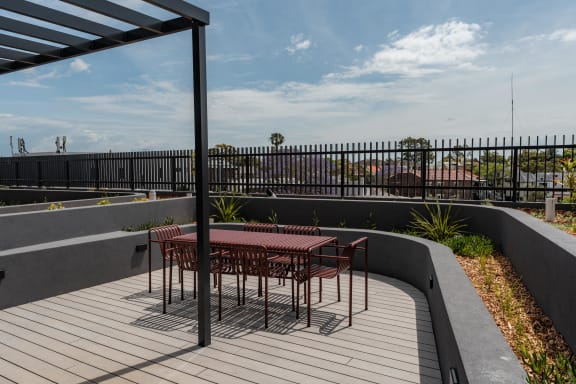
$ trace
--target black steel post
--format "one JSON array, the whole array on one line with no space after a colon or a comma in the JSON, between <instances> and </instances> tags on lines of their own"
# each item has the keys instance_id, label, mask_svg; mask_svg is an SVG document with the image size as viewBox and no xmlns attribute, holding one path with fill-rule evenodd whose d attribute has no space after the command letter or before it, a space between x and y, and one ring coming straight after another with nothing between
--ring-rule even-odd
<instances>
[{"instance_id":1,"label":"black steel post","mask_svg":"<svg viewBox=\"0 0 576 384\"><path fill-rule=\"evenodd\" d=\"M71 185L70 176L70 161L68 160L66 160L66 188L69 189Z\"/></svg>"},{"instance_id":2,"label":"black steel post","mask_svg":"<svg viewBox=\"0 0 576 384\"><path fill-rule=\"evenodd\" d=\"M171 166L170 164L171 170L171 187L173 192L177 192L177 174L176 170L177 164L176 159L176 155L174 155L170 158L171 162Z\"/></svg>"},{"instance_id":3,"label":"black steel post","mask_svg":"<svg viewBox=\"0 0 576 384\"><path fill-rule=\"evenodd\" d=\"M512 167L513 167L512 172L512 201L515 202L517 201L518 183L518 148L514 148L513 150Z\"/></svg>"},{"instance_id":4,"label":"black steel post","mask_svg":"<svg viewBox=\"0 0 576 384\"><path fill-rule=\"evenodd\" d=\"M194 115L195 153L196 175L195 173L196 194L197 247L198 261L198 345L206 346L211 344L210 290L210 269L209 216L208 173L208 134L207 109L206 52L205 27L197 23L192 27L193 58Z\"/></svg>"},{"instance_id":5,"label":"black steel post","mask_svg":"<svg viewBox=\"0 0 576 384\"><path fill-rule=\"evenodd\" d=\"M426 199L426 192L427 172L427 168L428 150L423 148L421 152L421 198L424 202Z\"/></svg>"},{"instance_id":6,"label":"black steel post","mask_svg":"<svg viewBox=\"0 0 576 384\"><path fill-rule=\"evenodd\" d=\"M132 155L129 160L129 180L130 188L133 192L135 189L135 182L134 163L134 158Z\"/></svg>"},{"instance_id":7,"label":"black steel post","mask_svg":"<svg viewBox=\"0 0 576 384\"><path fill-rule=\"evenodd\" d=\"M345 196L345 190L344 192L345 184L345 170L344 149L343 144L341 144L340 159L340 188L341 191L340 196L342 200Z\"/></svg>"},{"instance_id":8,"label":"black steel post","mask_svg":"<svg viewBox=\"0 0 576 384\"><path fill-rule=\"evenodd\" d=\"M38 187L42 187L42 165L41 161L37 161L37 173Z\"/></svg>"}]
</instances>

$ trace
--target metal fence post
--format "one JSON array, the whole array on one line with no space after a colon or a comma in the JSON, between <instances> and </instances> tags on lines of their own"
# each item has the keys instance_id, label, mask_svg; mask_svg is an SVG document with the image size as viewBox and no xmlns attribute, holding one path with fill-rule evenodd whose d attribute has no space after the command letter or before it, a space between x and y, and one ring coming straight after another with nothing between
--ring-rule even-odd
<instances>
[{"instance_id":1,"label":"metal fence post","mask_svg":"<svg viewBox=\"0 0 576 384\"><path fill-rule=\"evenodd\" d=\"M245 159L245 192L247 195L250 191L250 176L251 178L250 171L250 166L251 158L247 152Z\"/></svg>"},{"instance_id":2,"label":"metal fence post","mask_svg":"<svg viewBox=\"0 0 576 384\"><path fill-rule=\"evenodd\" d=\"M345 196L345 190L344 192L345 184L345 168L344 149L343 144L341 144L340 159L340 185L341 191L340 196L342 200Z\"/></svg>"},{"instance_id":3,"label":"metal fence post","mask_svg":"<svg viewBox=\"0 0 576 384\"><path fill-rule=\"evenodd\" d=\"M421 158L421 197L422 201L426 201L426 192L427 172L427 166L426 168L428 158L426 149L422 149Z\"/></svg>"},{"instance_id":4,"label":"metal fence post","mask_svg":"<svg viewBox=\"0 0 576 384\"><path fill-rule=\"evenodd\" d=\"M170 157L171 167L171 179L172 191L175 192L176 192L176 167L176 156L174 155Z\"/></svg>"},{"instance_id":5,"label":"metal fence post","mask_svg":"<svg viewBox=\"0 0 576 384\"><path fill-rule=\"evenodd\" d=\"M97 158L95 158L95 184L96 190L100 190L100 174L99 163L99 159Z\"/></svg>"},{"instance_id":6,"label":"metal fence post","mask_svg":"<svg viewBox=\"0 0 576 384\"><path fill-rule=\"evenodd\" d=\"M518 148L514 148L513 150L512 157L513 155L512 162L512 168L513 166L512 173L512 201L515 202L517 201L518 178Z\"/></svg>"},{"instance_id":7,"label":"metal fence post","mask_svg":"<svg viewBox=\"0 0 576 384\"><path fill-rule=\"evenodd\" d=\"M41 161L37 161L37 181L38 187L41 187L42 185L42 165Z\"/></svg>"},{"instance_id":8,"label":"metal fence post","mask_svg":"<svg viewBox=\"0 0 576 384\"><path fill-rule=\"evenodd\" d=\"M71 184L70 175L70 161L68 160L66 160L66 188L69 189L70 189Z\"/></svg>"}]
</instances>

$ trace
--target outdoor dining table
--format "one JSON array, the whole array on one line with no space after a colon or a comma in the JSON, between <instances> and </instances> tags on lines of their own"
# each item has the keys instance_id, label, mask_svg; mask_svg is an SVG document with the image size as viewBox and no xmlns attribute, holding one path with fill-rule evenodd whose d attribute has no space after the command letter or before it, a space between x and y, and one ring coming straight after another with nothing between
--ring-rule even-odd
<instances>
[{"instance_id":1,"label":"outdoor dining table","mask_svg":"<svg viewBox=\"0 0 576 384\"><path fill-rule=\"evenodd\" d=\"M331 236L299 235L279 233L253 232L219 229L210 229L209 234L210 245L213 247L224 247L236 245L253 245L264 246L271 253L286 254L293 255L296 260L298 265L302 264L306 266L307 270L308 282L310 281L310 266L309 257L317 250L325 246L337 243L337 238ZM196 244L198 235L194 232L174 237L169 240L170 243L182 245L189 244ZM311 290L309 285L307 292L307 326L311 326ZM299 304L296 307L296 318L299 318Z\"/></svg>"}]
</instances>

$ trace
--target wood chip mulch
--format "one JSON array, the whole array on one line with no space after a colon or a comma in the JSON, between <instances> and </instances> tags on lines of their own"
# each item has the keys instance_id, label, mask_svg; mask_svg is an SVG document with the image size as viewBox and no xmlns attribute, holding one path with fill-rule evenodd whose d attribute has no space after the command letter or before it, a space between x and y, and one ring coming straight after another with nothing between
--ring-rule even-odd
<instances>
[{"instance_id":1,"label":"wood chip mulch","mask_svg":"<svg viewBox=\"0 0 576 384\"><path fill-rule=\"evenodd\" d=\"M522 359L521 346L524 345L528 351L545 351L550 363L558 353L569 354L570 350L562 336L555 328L549 317L544 314L522 282L520 278L515 272L509 260L499 253L489 257L483 258L456 257L492 316L507 341L527 372L528 370Z\"/></svg>"}]
</instances>

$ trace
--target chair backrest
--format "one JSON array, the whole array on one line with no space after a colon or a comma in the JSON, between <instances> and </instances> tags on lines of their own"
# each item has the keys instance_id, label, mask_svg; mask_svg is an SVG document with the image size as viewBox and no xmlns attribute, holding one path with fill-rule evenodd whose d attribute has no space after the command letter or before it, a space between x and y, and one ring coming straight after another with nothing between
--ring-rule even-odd
<instances>
[{"instance_id":1,"label":"chair backrest","mask_svg":"<svg viewBox=\"0 0 576 384\"><path fill-rule=\"evenodd\" d=\"M182 235L183 233L179 225L171 224L173 225L169 225L151 228L149 229L148 233L150 241L153 242L158 243L160 248L161 253L165 258L169 258L170 256L169 252L167 252L170 247L165 241L177 236Z\"/></svg>"},{"instance_id":2,"label":"chair backrest","mask_svg":"<svg viewBox=\"0 0 576 384\"><path fill-rule=\"evenodd\" d=\"M315 226L310 226L290 225L285 225L283 228L283 233L289 234L306 235L317 235L317 236L321 235L321 232L319 227Z\"/></svg>"},{"instance_id":3,"label":"chair backrest","mask_svg":"<svg viewBox=\"0 0 576 384\"><path fill-rule=\"evenodd\" d=\"M230 245L227 249L229 253L229 257L238 269L237 272L247 274L245 275L264 276L268 276L268 255L267 248L263 246L251 245L242 245L238 244L236 245Z\"/></svg>"},{"instance_id":4,"label":"chair backrest","mask_svg":"<svg viewBox=\"0 0 576 384\"><path fill-rule=\"evenodd\" d=\"M255 232L279 233L279 228L277 224L267 223L245 223L243 229L244 231Z\"/></svg>"},{"instance_id":5,"label":"chair backrest","mask_svg":"<svg viewBox=\"0 0 576 384\"><path fill-rule=\"evenodd\" d=\"M355 240L348 244L344 245L338 261L338 267L339 271L347 270L352 267L353 259L357 253L361 253L366 258L368 250L368 237L362 237Z\"/></svg>"}]
</instances>

